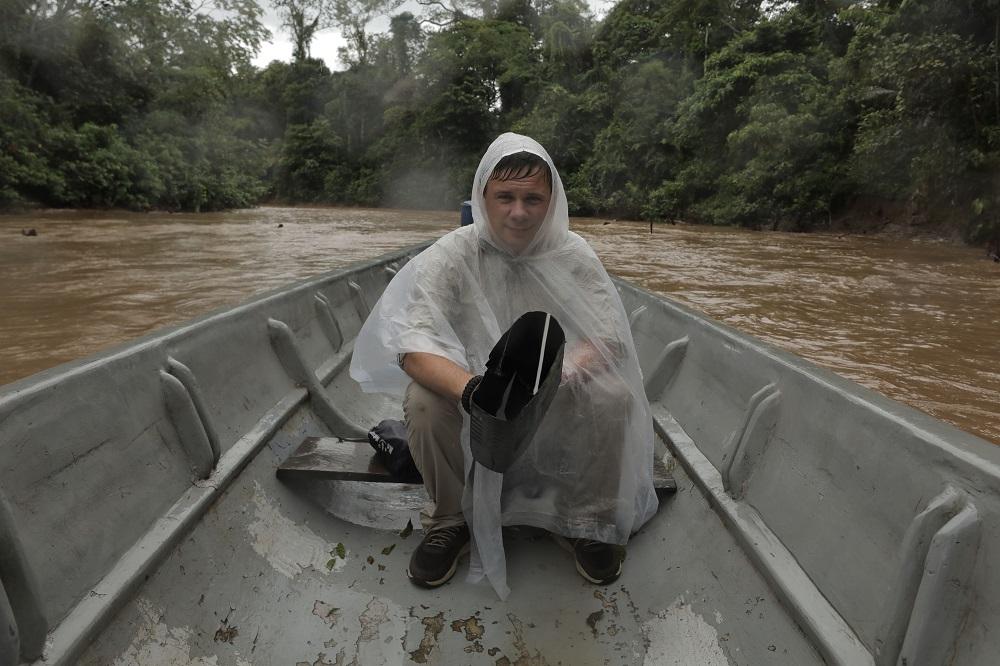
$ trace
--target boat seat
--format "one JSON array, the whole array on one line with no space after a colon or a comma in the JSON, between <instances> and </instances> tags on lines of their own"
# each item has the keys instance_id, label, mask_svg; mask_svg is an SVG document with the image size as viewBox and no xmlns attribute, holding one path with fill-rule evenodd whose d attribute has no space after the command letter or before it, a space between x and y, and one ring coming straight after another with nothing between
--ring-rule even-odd
<instances>
[{"instance_id":1,"label":"boat seat","mask_svg":"<svg viewBox=\"0 0 1000 666\"><path fill-rule=\"evenodd\" d=\"M367 441L355 441L332 437L306 437L299 446L277 469L276 476L284 480L325 480L358 481L377 483L399 483L379 461ZM653 477L654 487L659 498L673 494L677 488L675 480L660 457L654 455Z\"/></svg>"},{"instance_id":2,"label":"boat seat","mask_svg":"<svg viewBox=\"0 0 1000 666\"><path fill-rule=\"evenodd\" d=\"M377 483L397 483L390 473L379 461L367 441L352 441L334 437L306 437L299 446L277 469L277 477L284 480L322 479L329 480L363 481Z\"/></svg>"}]
</instances>

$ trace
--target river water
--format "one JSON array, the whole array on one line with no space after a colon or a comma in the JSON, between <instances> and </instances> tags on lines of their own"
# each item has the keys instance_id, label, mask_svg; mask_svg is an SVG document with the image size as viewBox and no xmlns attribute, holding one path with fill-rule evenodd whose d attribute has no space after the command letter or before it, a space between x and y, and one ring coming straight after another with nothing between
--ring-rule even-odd
<instances>
[{"instance_id":1,"label":"river water","mask_svg":"<svg viewBox=\"0 0 1000 666\"><path fill-rule=\"evenodd\" d=\"M575 219L571 227L590 241L610 272L694 307L712 317L814 361L856 381L1000 445L1000 265L986 260L981 251L941 243L855 236L811 235L681 226L650 226L638 223ZM227 305L240 303L253 295L442 234L455 226L457 214L386 210L319 208L260 208L217 214L155 214L55 212L0 218L0 385ZM26 228L36 228L38 236L23 236Z\"/></svg>"}]
</instances>

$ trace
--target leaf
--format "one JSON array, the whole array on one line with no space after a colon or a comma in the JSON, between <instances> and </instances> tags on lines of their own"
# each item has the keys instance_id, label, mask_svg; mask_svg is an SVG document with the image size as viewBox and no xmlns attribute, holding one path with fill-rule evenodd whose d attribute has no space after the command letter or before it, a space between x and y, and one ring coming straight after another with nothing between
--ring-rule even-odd
<instances>
[{"instance_id":1,"label":"leaf","mask_svg":"<svg viewBox=\"0 0 1000 666\"><path fill-rule=\"evenodd\" d=\"M346 549L343 543L338 542L336 546L335 551L336 555L342 559L346 559Z\"/></svg>"},{"instance_id":2,"label":"leaf","mask_svg":"<svg viewBox=\"0 0 1000 666\"><path fill-rule=\"evenodd\" d=\"M400 537L405 539L413 532L413 528L412 521L408 520L407 524L399 534Z\"/></svg>"},{"instance_id":3,"label":"leaf","mask_svg":"<svg viewBox=\"0 0 1000 666\"><path fill-rule=\"evenodd\" d=\"M390 544L392 545L386 547L381 550L382 554L387 556L388 555L393 551L396 545L397 544Z\"/></svg>"},{"instance_id":4,"label":"leaf","mask_svg":"<svg viewBox=\"0 0 1000 666\"><path fill-rule=\"evenodd\" d=\"M332 558L327 561L326 566L328 570L329 571L333 571L332 570L336 564L336 558Z\"/></svg>"}]
</instances>

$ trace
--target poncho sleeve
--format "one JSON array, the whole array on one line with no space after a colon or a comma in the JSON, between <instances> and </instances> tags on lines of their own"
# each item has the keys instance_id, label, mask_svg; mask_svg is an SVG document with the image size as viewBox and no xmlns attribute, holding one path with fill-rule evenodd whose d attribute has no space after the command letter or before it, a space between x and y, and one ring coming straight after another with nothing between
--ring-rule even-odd
<instances>
[{"instance_id":1,"label":"poncho sleeve","mask_svg":"<svg viewBox=\"0 0 1000 666\"><path fill-rule=\"evenodd\" d=\"M351 366L351 375L365 391L403 395L410 380L398 365L400 355L413 352L428 352L444 357L463 367L469 367L464 347L452 325L455 307L459 303L461 284L453 278L458 274L452 257L435 245L431 247L397 273L377 303L357 336Z\"/></svg>"}]
</instances>

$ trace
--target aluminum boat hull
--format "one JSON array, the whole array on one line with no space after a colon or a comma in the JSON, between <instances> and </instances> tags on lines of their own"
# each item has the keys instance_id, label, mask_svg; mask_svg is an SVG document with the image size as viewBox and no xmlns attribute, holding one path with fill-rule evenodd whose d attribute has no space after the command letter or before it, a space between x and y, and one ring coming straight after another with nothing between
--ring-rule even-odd
<instances>
[{"instance_id":1,"label":"aluminum boat hull","mask_svg":"<svg viewBox=\"0 0 1000 666\"><path fill-rule=\"evenodd\" d=\"M625 282L617 281L636 342L663 455L677 479L678 491L630 542L624 575L610 587L591 587L575 573L570 555L537 531L511 531L507 544L510 598L501 603L487 586L467 584L464 564L451 584L432 592L409 585L404 569L421 532L403 536L424 496L414 487L350 482L284 482L274 470L306 436L355 435L382 418L401 415L400 405L387 397L364 395L346 374L354 338L369 310L397 269L423 245L337 271L0 388L0 664L712 664L995 664L1000 645L997 631L1000 568L991 566L1000 545L1000 448Z\"/></svg>"}]
</instances>

